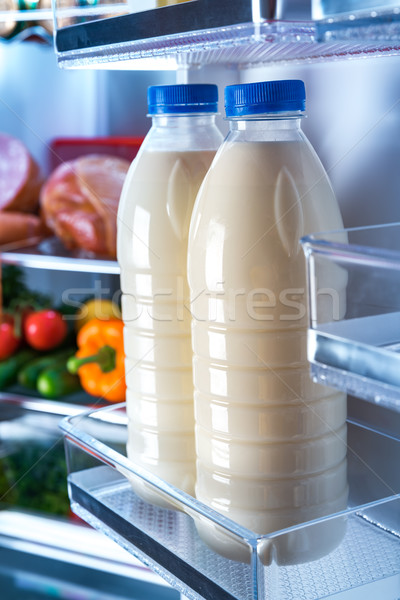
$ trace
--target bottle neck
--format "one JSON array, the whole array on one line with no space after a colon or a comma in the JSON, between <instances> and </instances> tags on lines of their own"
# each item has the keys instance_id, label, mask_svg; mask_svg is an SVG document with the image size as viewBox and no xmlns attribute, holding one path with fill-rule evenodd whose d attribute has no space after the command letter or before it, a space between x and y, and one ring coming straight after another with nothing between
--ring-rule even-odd
<instances>
[{"instance_id":1,"label":"bottle neck","mask_svg":"<svg viewBox=\"0 0 400 600\"><path fill-rule=\"evenodd\" d=\"M151 115L152 121L152 126L146 137L145 143L141 146L148 150L167 152L177 152L193 150L210 150L215 151L223 141L223 137L215 123L216 113L189 113L184 114L173 114Z\"/></svg>"},{"instance_id":2,"label":"bottle neck","mask_svg":"<svg viewBox=\"0 0 400 600\"><path fill-rule=\"evenodd\" d=\"M184 114L170 114L150 115L152 120L152 126L159 128L170 128L201 127L213 126L215 123L216 113L186 113Z\"/></svg>"},{"instance_id":3,"label":"bottle neck","mask_svg":"<svg viewBox=\"0 0 400 600\"><path fill-rule=\"evenodd\" d=\"M229 125L230 131L229 136L232 140L237 138L252 141L274 139L290 140L291 139L302 139L304 135L301 129L301 120L304 114L296 112L296 113L273 114L263 115L254 115L242 117L229 118Z\"/></svg>"}]
</instances>

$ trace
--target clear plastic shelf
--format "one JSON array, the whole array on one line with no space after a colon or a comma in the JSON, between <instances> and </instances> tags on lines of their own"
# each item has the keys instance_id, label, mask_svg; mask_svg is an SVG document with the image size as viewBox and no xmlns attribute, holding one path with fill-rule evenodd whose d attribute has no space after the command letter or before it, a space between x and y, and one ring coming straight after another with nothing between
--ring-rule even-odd
<instances>
[{"instance_id":1,"label":"clear plastic shelf","mask_svg":"<svg viewBox=\"0 0 400 600\"><path fill-rule=\"evenodd\" d=\"M71 416L79 414L83 411L95 407L104 407L105 401L98 401L84 392L78 392L72 395L64 397L60 400L52 400L32 395L27 395L25 390L20 386L14 386L10 389L0 391L0 421L14 418L6 415L13 415L14 413L18 416L23 413L31 412L33 413L50 415L56 418L55 424L57 425L60 418L66 416Z\"/></svg>"},{"instance_id":2,"label":"clear plastic shelf","mask_svg":"<svg viewBox=\"0 0 400 600\"><path fill-rule=\"evenodd\" d=\"M62 271L95 273L110 274L119 274L120 270L117 260L95 257L83 251L68 251L56 237L39 240L24 241L5 247L0 247L0 261L6 264L12 264L24 267Z\"/></svg>"},{"instance_id":3,"label":"clear plastic shelf","mask_svg":"<svg viewBox=\"0 0 400 600\"><path fill-rule=\"evenodd\" d=\"M312 15L316 22L318 40L324 42L329 42L351 40L383 40L395 42L400 40L400 7L397 0L312 0Z\"/></svg>"},{"instance_id":4,"label":"clear plastic shelf","mask_svg":"<svg viewBox=\"0 0 400 600\"><path fill-rule=\"evenodd\" d=\"M349 491L347 508L337 513L265 535L260 535L244 528L132 463L126 457L127 422L124 404L63 419L61 426L64 434L69 471L68 482L71 505L74 512L94 527L104 533L163 577L189 599L224 600L287 600L294 599L315 600L345 593L348 599L364 597L370 593L393 600L398 597L400 578L400 475L397 466L400 460L400 441L354 422L348 422L348 441L347 460ZM238 550L237 559L227 558L215 550L199 536L199 524L226 540L228 551ZM162 508L141 500L134 492L129 482L133 479L139 480L173 508Z\"/></svg>"},{"instance_id":5,"label":"clear plastic shelf","mask_svg":"<svg viewBox=\"0 0 400 600\"><path fill-rule=\"evenodd\" d=\"M400 410L400 223L391 223L382 225L317 234L303 238L303 247L307 259L310 287L311 326L309 331L308 356L314 378L319 382L341 389L359 397ZM342 316L337 309L337 284L339 280L345 280L345 311Z\"/></svg>"},{"instance_id":6,"label":"clear plastic shelf","mask_svg":"<svg viewBox=\"0 0 400 600\"><path fill-rule=\"evenodd\" d=\"M148 10L138 12L138 3L133 0L126 7L126 14L114 14L118 6L109 1L104 4L110 8L110 14L92 14L90 4L85 7L87 17L63 18L63 0L58 0L55 5L55 15L57 26L55 37L55 47L59 66L66 68L85 68L90 67L116 69L154 68L154 58L160 69L211 64L244 65L305 60L327 60L364 55L399 53L399 30L393 31L392 20L381 21L379 30L365 30L365 23L352 27L351 35L324 36L324 20L316 21L311 19L311 3L294 0L281 3L273 1L249 0L195 0L167 5L161 0ZM367 24L374 25L376 21L371 15Z\"/></svg>"}]
</instances>

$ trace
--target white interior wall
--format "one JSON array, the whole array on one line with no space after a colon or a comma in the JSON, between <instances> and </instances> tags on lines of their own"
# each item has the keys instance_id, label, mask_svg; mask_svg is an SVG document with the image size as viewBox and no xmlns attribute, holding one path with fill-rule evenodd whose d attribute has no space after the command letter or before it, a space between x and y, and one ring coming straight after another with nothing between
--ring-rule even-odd
<instances>
[{"instance_id":1,"label":"white interior wall","mask_svg":"<svg viewBox=\"0 0 400 600\"><path fill-rule=\"evenodd\" d=\"M236 70L223 67L206 67L185 73L185 81L210 81L219 83L221 112L223 105L223 90L226 84L286 78L299 78L305 81L307 93L307 114L302 127L315 148L328 172L340 204L346 226L360 226L378 223L400 221L400 168L400 60L400 56L377 57L331 60L254 67Z\"/></svg>"},{"instance_id":2,"label":"white interior wall","mask_svg":"<svg viewBox=\"0 0 400 600\"><path fill-rule=\"evenodd\" d=\"M307 117L303 122L303 129L316 149L329 174L339 201L346 226L361 226L385 222L400 221L400 171L398 167L400 161L400 56L329 61L280 66L259 67L242 71L242 81L255 81L265 79L300 78L305 81L307 93Z\"/></svg>"},{"instance_id":3,"label":"white interior wall","mask_svg":"<svg viewBox=\"0 0 400 600\"><path fill-rule=\"evenodd\" d=\"M146 117L147 111L147 87L156 84L174 84L176 80L176 71L97 71L98 79L97 84L98 94L101 99L101 108L99 112L98 129L104 135L128 135L144 137L151 124L151 120Z\"/></svg>"},{"instance_id":4,"label":"white interior wall","mask_svg":"<svg viewBox=\"0 0 400 600\"><path fill-rule=\"evenodd\" d=\"M14 42L0 45L0 131L14 135L23 140L43 168L47 168L48 143L56 137L130 136L144 137L151 123L146 117L146 95L148 86L157 83L175 83L176 73L169 71L105 71L89 69L81 70L65 70L59 68L53 48L46 44Z\"/></svg>"},{"instance_id":5,"label":"white interior wall","mask_svg":"<svg viewBox=\"0 0 400 600\"><path fill-rule=\"evenodd\" d=\"M47 45L29 42L19 43L0 44L0 131L14 135L24 141L33 155L45 170L47 164L48 144L51 139L62 136L75 135L90 136L94 134L97 125L96 104L96 73L92 71L62 71L58 68L53 48Z\"/></svg>"}]
</instances>

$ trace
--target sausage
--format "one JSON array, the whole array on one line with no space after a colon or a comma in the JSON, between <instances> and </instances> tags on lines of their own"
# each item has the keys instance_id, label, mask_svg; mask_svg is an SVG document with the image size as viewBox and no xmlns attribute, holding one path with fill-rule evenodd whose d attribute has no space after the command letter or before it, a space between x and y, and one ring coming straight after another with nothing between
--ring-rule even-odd
<instances>
[{"instance_id":1,"label":"sausage","mask_svg":"<svg viewBox=\"0 0 400 600\"><path fill-rule=\"evenodd\" d=\"M0 211L0 246L2 246L31 238L41 238L46 236L49 234L48 230L41 219L36 215L19 212Z\"/></svg>"}]
</instances>

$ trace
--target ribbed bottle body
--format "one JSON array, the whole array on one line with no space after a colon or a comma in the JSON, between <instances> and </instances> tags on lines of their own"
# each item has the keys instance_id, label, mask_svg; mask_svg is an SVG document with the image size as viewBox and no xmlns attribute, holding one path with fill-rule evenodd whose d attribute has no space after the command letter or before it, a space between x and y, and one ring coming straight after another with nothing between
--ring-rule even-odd
<instances>
[{"instance_id":1,"label":"ribbed bottle body","mask_svg":"<svg viewBox=\"0 0 400 600\"><path fill-rule=\"evenodd\" d=\"M213 116L158 116L129 172L122 193L118 218L118 259L121 270L122 309L126 363L128 431L127 455L133 462L188 493L194 494L195 461L190 301L187 279L187 249L189 225L195 197L221 140L221 135L215 126ZM132 482L137 493L147 500L163 505L163 499L137 479Z\"/></svg>"},{"instance_id":2,"label":"ribbed bottle body","mask_svg":"<svg viewBox=\"0 0 400 600\"><path fill-rule=\"evenodd\" d=\"M344 509L347 499L346 454L346 398L344 394L311 382L307 356L308 301L305 260L299 241L304 234L343 226L337 202L323 167L301 130L297 119L263 122L236 123L220 150L200 190L193 213L188 252L188 273L192 304L192 328L197 470L196 495L203 502L255 532L265 534ZM346 275L339 271L326 274L327 282L319 281L321 288L330 288L320 297L321 307L328 319L333 305L340 315L345 312ZM203 523L198 530L215 549L232 558L237 558L236 553L216 531L212 531Z\"/></svg>"}]
</instances>

